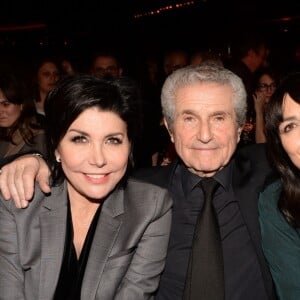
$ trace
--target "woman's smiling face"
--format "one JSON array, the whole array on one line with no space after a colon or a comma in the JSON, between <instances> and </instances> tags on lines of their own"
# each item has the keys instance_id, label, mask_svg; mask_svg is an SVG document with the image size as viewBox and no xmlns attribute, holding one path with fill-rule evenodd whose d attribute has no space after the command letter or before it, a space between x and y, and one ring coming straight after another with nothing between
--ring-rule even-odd
<instances>
[{"instance_id":1,"label":"woman's smiling face","mask_svg":"<svg viewBox=\"0 0 300 300\"><path fill-rule=\"evenodd\" d=\"M124 175L126 171L130 152L130 143L128 139L126 123L115 113L110 111L103 111L95 107L87 109L79 115L77 119L70 125L65 135L60 142L55 152L56 157L60 159L62 167L68 183L68 190L70 197L90 200L94 201L100 200L106 196L113 190Z\"/></svg>"}]
</instances>

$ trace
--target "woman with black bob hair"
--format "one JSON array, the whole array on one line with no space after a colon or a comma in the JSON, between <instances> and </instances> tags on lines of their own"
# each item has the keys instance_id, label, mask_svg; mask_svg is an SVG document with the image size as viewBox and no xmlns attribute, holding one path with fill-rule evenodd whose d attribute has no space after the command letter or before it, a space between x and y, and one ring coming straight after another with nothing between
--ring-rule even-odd
<instances>
[{"instance_id":1,"label":"woman with black bob hair","mask_svg":"<svg viewBox=\"0 0 300 300\"><path fill-rule=\"evenodd\" d=\"M2 198L0 202L0 286L2 299L105 299L151 299L158 286L159 278L164 266L171 219L171 200L167 191L159 187L132 179L128 175L129 162L132 150L132 143L139 127L137 123L139 113L137 94L130 81L124 78L108 81L84 75L62 80L49 94L45 103L46 120L45 127L49 152L49 163L52 175L52 185L51 194L45 195L36 187L34 197L27 209L19 210Z\"/></svg>"},{"instance_id":2,"label":"woman with black bob hair","mask_svg":"<svg viewBox=\"0 0 300 300\"><path fill-rule=\"evenodd\" d=\"M50 97L50 101L46 98L45 105L45 129L46 135L53 137L47 140L47 144L49 151L49 164L53 166L52 179L55 181L64 178L61 164L56 163L55 151L60 141L62 136L64 136L70 125L80 114L88 108L97 107L102 110L113 112L119 116L126 124L128 138L131 146L129 158L128 171L130 171L134 166L133 149L135 140L140 134L142 120L139 93L138 89L134 81L126 77L122 77L110 80L98 80L97 85L94 78L90 76L82 75L75 78L65 79L60 85L58 89L54 89ZM101 128L106 125L99 120L97 126Z\"/></svg>"},{"instance_id":3,"label":"woman with black bob hair","mask_svg":"<svg viewBox=\"0 0 300 300\"><path fill-rule=\"evenodd\" d=\"M275 168L279 175L279 179L270 184L260 195L259 208L260 219L263 249L273 277L277 293L279 299L300 299L300 283L299 279L300 273L300 202L300 92L300 73L294 73L287 76L278 87L272 96L270 101L267 105L265 111L267 147L271 163Z\"/></svg>"}]
</instances>

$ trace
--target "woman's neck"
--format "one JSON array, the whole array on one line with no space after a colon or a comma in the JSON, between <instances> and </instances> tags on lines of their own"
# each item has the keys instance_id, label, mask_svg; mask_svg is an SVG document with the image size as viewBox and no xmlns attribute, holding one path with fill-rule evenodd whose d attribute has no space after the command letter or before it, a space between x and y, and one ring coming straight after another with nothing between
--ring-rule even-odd
<instances>
[{"instance_id":1,"label":"woman's neck","mask_svg":"<svg viewBox=\"0 0 300 300\"><path fill-rule=\"evenodd\" d=\"M47 93L46 93L42 91L39 92L39 98L37 103L36 101L36 108L40 111L44 111L44 103L47 96Z\"/></svg>"},{"instance_id":2,"label":"woman's neck","mask_svg":"<svg viewBox=\"0 0 300 300\"><path fill-rule=\"evenodd\" d=\"M89 229L93 219L97 210L100 205L100 202L93 202L75 193L75 196L72 192L72 188L70 191L68 188L69 192L69 196L71 212L73 226L73 230L74 234L73 241L77 256L79 258Z\"/></svg>"}]
</instances>

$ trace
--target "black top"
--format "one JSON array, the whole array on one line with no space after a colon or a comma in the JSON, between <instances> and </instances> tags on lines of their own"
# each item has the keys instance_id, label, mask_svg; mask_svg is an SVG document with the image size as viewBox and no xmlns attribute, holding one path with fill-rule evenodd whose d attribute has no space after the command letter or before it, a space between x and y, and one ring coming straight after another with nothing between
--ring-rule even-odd
<instances>
[{"instance_id":1,"label":"black top","mask_svg":"<svg viewBox=\"0 0 300 300\"><path fill-rule=\"evenodd\" d=\"M89 228L81 253L79 259L77 259L76 252L73 242L73 236L74 238L72 219L70 206L70 202L68 202L68 209L67 222L66 227L67 227L64 253L63 260L59 277L58 282L55 293L54 300L80 300L82 282L88 258L94 235L97 225L102 205L100 205L97 210Z\"/></svg>"},{"instance_id":2,"label":"black top","mask_svg":"<svg viewBox=\"0 0 300 300\"><path fill-rule=\"evenodd\" d=\"M224 264L225 290L225 298L232 300L258 300L267 299L259 264L255 251L250 238L248 230L241 213L238 201L244 200L236 198L232 188L232 169L233 161L229 165L215 175L214 178L221 184L214 195L214 203L220 228L223 252ZM202 208L204 200L202 190L196 186L202 178L189 172L182 164L178 164L175 171L171 189L174 203L173 208L172 227L165 270L162 275L156 300L168 299L173 300L182 299L185 280L192 243L192 239L197 218Z\"/></svg>"}]
</instances>

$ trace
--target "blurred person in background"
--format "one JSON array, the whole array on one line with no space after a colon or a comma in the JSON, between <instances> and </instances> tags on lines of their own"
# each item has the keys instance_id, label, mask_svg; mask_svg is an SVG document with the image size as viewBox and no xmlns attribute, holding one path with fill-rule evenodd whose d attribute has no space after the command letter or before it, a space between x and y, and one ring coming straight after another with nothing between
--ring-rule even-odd
<instances>
[{"instance_id":1,"label":"blurred person in background","mask_svg":"<svg viewBox=\"0 0 300 300\"><path fill-rule=\"evenodd\" d=\"M240 77L244 83L247 94L247 120L244 127L239 145L251 144L255 143L255 112L253 96L256 90L255 79L255 74L260 68L265 67L268 63L267 59L270 51L265 37L259 33L250 31L251 32L243 32L243 34L236 38L235 43L232 48L232 59L225 66Z\"/></svg>"},{"instance_id":2,"label":"blurred person in background","mask_svg":"<svg viewBox=\"0 0 300 300\"><path fill-rule=\"evenodd\" d=\"M156 150L152 157L153 165L155 166L160 165L165 166L169 164L177 157L174 145L171 140L168 132L164 124L163 116L161 116L157 133L156 134ZM174 47L165 51L163 59L163 67L165 78L166 78L171 74L178 69L185 67L189 64L189 55L187 51L183 49Z\"/></svg>"},{"instance_id":3,"label":"blurred person in background","mask_svg":"<svg viewBox=\"0 0 300 300\"><path fill-rule=\"evenodd\" d=\"M254 105L255 111L255 139L256 143L266 143L265 130L265 123L264 116L266 104L269 102L271 97L275 91L277 86L279 82L279 76L276 71L270 68L264 68L259 71L256 75L256 90L253 96Z\"/></svg>"},{"instance_id":4,"label":"blurred person in background","mask_svg":"<svg viewBox=\"0 0 300 300\"><path fill-rule=\"evenodd\" d=\"M47 96L50 91L55 87L57 83L60 78L61 72L60 64L55 58L49 57L42 57L35 62L35 67L33 71L32 82L33 86L32 87L32 97L35 102L36 109L37 115L37 120L43 128L44 122L44 114L45 116L44 107L44 103Z\"/></svg>"},{"instance_id":5,"label":"blurred person in background","mask_svg":"<svg viewBox=\"0 0 300 300\"><path fill-rule=\"evenodd\" d=\"M117 55L111 51L98 51L93 54L92 57L90 66L89 73L90 74L99 78L107 78L105 79L116 78L121 77L123 73L123 70L121 66L120 61Z\"/></svg>"},{"instance_id":6,"label":"blurred person in background","mask_svg":"<svg viewBox=\"0 0 300 300\"><path fill-rule=\"evenodd\" d=\"M190 64L193 65L199 65L204 63L207 64L215 64L220 66L224 66L223 62L220 56L216 53L212 51L206 50L197 50L193 51L190 57Z\"/></svg>"},{"instance_id":7,"label":"blurred person in background","mask_svg":"<svg viewBox=\"0 0 300 300\"><path fill-rule=\"evenodd\" d=\"M26 97L24 86L20 79L11 74L0 74L0 152L0 159L19 153L24 153L33 149L40 151L46 158L46 149L44 132L39 125L35 117L36 116L35 112L34 103Z\"/></svg>"}]
</instances>

